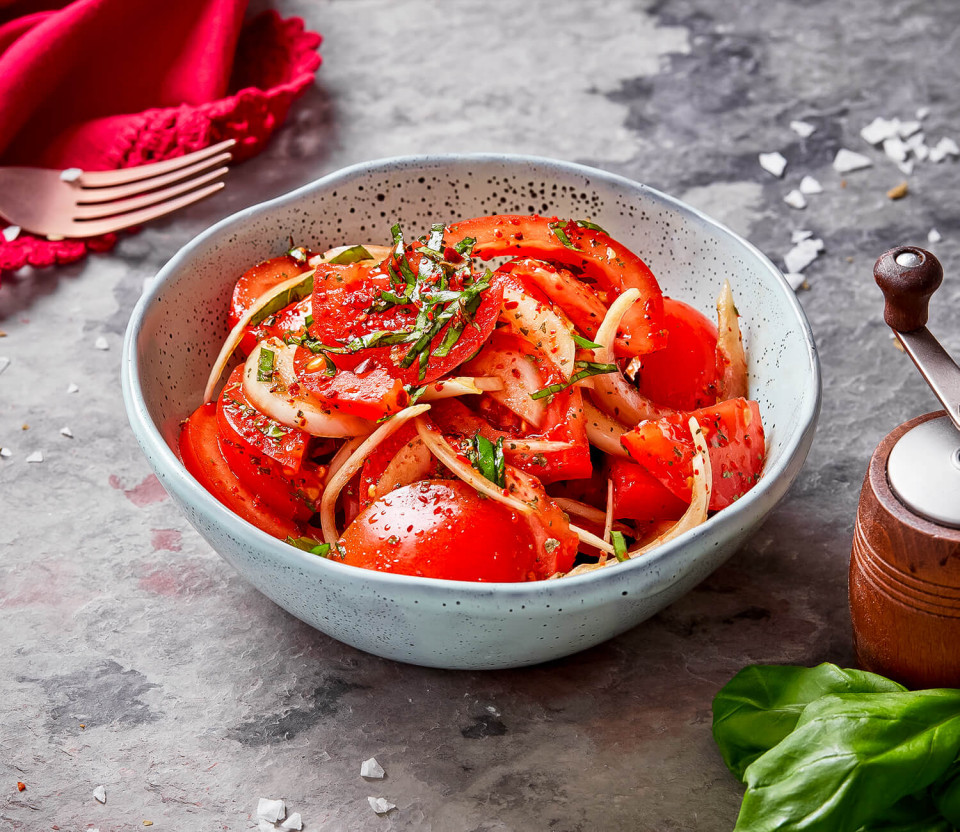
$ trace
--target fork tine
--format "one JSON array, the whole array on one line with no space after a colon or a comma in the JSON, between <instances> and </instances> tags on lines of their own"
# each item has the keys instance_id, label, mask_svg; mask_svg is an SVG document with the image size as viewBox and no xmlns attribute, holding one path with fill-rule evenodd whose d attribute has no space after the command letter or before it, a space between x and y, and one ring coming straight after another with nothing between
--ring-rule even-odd
<instances>
[{"instance_id":1,"label":"fork tine","mask_svg":"<svg viewBox=\"0 0 960 832\"><path fill-rule=\"evenodd\" d=\"M119 215L154 204L164 202L174 197L215 180L227 173L229 169L225 167L221 167L202 176L184 181L162 190L151 191L129 199L85 205L77 205L73 211L73 218L77 220L97 219Z\"/></svg>"},{"instance_id":2,"label":"fork tine","mask_svg":"<svg viewBox=\"0 0 960 832\"><path fill-rule=\"evenodd\" d=\"M145 180L139 180L127 184L110 187L94 188L85 188L77 193L77 203L82 205L110 202L141 194L149 190L158 189L193 176L206 170L229 161L232 157L228 152L203 160L192 165L178 169L170 173Z\"/></svg>"},{"instance_id":3,"label":"fork tine","mask_svg":"<svg viewBox=\"0 0 960 832\"><path fill-rule=\"evenodd\" d=\"M189 205L215 193L224 187L224 182L217 182L201 189L159 204L130 213L98 220L76 220L72 222L69 236L78 237L89 237L108 233L144 223Z\"/></svg>"},{"instance_id":4,"label":"fork tine","mask_svg":"<svg viewBox=\"0 0 960 832\"><path fill-rule=\"evenodd\" d=\"M236 145L236 140L231 139L189 154L164 161L112 171L96 171L84 172L78 179L79 184L85 187L103 187L120 185L164 174L192 164L202 159L216 155Z\"/></svg>"}]
</instances>

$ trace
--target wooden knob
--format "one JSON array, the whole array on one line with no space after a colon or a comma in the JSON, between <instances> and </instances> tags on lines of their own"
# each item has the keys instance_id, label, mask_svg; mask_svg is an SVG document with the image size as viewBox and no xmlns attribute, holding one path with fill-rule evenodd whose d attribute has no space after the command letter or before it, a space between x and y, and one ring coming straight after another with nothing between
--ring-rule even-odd
<instances>
[{"instance_id":1,"label":"wooden knob","mask_svg":"<svg viewBox=\"0 0 960 832\"><path fill-rule=\"evenodd\" d=\"M884 253L876 262L874 269L874 278L885 297L884 320L891 328L903 332L911 332L927 325L929 299L941 284L943 277L943 269L936 257L926 250L912 246L900 246Z\"/></svg>"}]
</instances>

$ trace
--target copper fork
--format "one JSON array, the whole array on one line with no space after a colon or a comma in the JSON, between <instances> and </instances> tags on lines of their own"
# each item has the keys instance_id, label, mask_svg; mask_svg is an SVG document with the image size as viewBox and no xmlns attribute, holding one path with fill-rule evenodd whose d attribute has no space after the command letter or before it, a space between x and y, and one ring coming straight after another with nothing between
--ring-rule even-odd
<instances>
[{"instance_id":1,"label":"copper fork","mask_svg":"<svg viewBox=\"0 0 960 832\"><path fill-rule=\"evenodd\" d=\"M228 140L193 153L165 161L111 171L52 170L20 167L0 168L0 215L10 223L33 233L54 237L84 238L100 235L143 223L187 206L220 190L225 184L219 180L229 169L223 165L233 158L227 150L235 144L235 140Z\"/></svg>"}]
</instances>

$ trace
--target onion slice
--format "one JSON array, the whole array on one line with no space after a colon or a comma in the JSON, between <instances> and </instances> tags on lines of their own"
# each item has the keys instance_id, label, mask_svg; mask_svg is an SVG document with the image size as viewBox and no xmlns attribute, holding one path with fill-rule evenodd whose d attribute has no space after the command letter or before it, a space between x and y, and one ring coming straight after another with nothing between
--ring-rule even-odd
<instances>
[{"instance_id":1,"label":"onion slice","mask_svg":"<svg viewBox=\"0 0 960 832\"><path fill-rule=\"evenodd\" d=\"M487 391L490 397L533 426L540 427L544 421L546 408L544 400L531 398L531 394L544 387L543 379L536 365L518 349L494 347L489 341L471 361L465 369L479 376L495 377L502 382L502 389Z\"/></svg>"},{"instance_id":2,"label":"onion slice","mask_svg":"<svg viewBox=\"0 0 960 832\"><path fill-rule=\"evenodd\" d=\"M260 296L247 312L243 315L228 335L213 366L204 391L204 404L212 400L218 382L226 365L234 351L241 341L247 327L257 314L261 310L271 301L315 274L315 269L310 269L276 285Z\"/></svg>"},{"instance_id":3,"label":"onion slice","mask_svg":"<svg viewBox=\"0 0 960 832\"><path fill-rule=\"evenodd\" d=\"M417 400L426 402L466 395L478 395L484 392L504 390L504 384L500 379L490 376L471 377L467 376L458 376L431 383L426 388Z\"/></svg>"},{"instance_id":4,"label":"onion slice","mask_svg":"<svg viewBox=\"0 0 960 832\"><path fill-rule=\"evenodd\" d=\"M729 280L726 280L717 301L718 327L717 355L720 374L717 400L721 401L739 397L748 398L748 389L747 366L736 306L735 305Z\"/></svg>"},{"instance_id":5,"label":"onion slice","mask_svg":"<svg viewBox=\"0 0 960 832\"><path fill-rule=\"evenodd\" d=\"M516 439L504 437L504 454L515 454L553 453L566 451L574 448L573 443L567 442L548 440L526 439L521 438Z\"/></svg>"},{"instance_id":6,"label":"onion slice","mask_svg":"<svg viewBox=\"0 0 960 832\"><path fill-rule=\"evenodd\" d=\"M656 406L629 384L619 371L615 373L600 374L593 377L594 383L591 394L598 406L607 413L624 422L635 425L644 420L658 418L673 411ZM594 351L595 360L600 363L616 363L614 344L621 320L641 295L638 289L627 289L610 306L594 340L602 346Z\"/></svg>"},{"instance_id":7,"label":"onion slice","mask_svg":"<svg viewBox=\"0 0 960 832\"><path fill-rule=\"evenodd\" d=\"M566 323L555 311L524 291L519 281L509 280L504 282L503 299L503 306L500 317L509 323L514 331L541 351L561 372L566 380L573 374L576 347Z\"/></svg>"},{"instance_id":8,"label":"onion slice","mask_svg":"<svg viewBox=\"0 0 960 832\"><path fill-rule=\"evenodd\" d=\"M611 535L614 519L614 489L612 479L607 479L607 499L604 523L604 532L603 537L604 541L609 543L611 540Z\"/></svg>"},{"instance_id":9,"label":"onion slice","mask_svg":"<svg viewBox=\"0 0 960 832\"><path fill-rule=\"evenodd\" d=\"M586 432L589 443L593 445L609 455L629 458L629 455L622 445L619 438L630 430L613 417L600 410L584 398L584 413L586 421Z\"/></svg>"},{"instance_id":10,"label":"onion slice","mask_svg":"<svg viewBox=\"0 0 960 832\"><path fill-rule=\"evenodd\" d=\"M334 545L340 536L336 528L335 513L336 502L341 491L360 468L365 460L375 448L394 433L408 421L416 418L430 409L430 404L419 404L401 410L380 426L357 447L329 479L322 495L320 509L322 528L325 542Z\"/></svg>"},{"instance_id":11,"label":"onion slice","mask_svg":"<svg viewBox=\"0 0 960 832\"><path fill-rule=\"evenodd\" d=\"M411 484L425 477L429 471L433 456L421 439L417 436L401 448L387 465L373 487L373 493L368 496L374 500L379 499L397 488Z\"/></svg>"},{"instance_id":12,"label":"onion slice","mask_svg":"<svg viewBox=\"0 0 960 832\"><path fill-rule=\"evenodd\" d=\"M275 338L267 338L251 351L244 366L242 385L244 395L257 410L286 426L305 431L315 436L337 438L370 434L375 427L372 422L352 415L339 413L326 408L303 390L294 395L289 390L297 381L293 366L294 348ZM274 378L268 382L259 381L258 375L260 354L265 347L274 353Z\"/></svg>"},{"instance_id":13,"label":"onion slice","mask_svg":"<svg viewBox=\"0 0 960 832\"><path fill-rule=\"evenodd\" d=\"M362 261L379 263L386 259L393 251L393 247L368 244L353 244L338 246L325 251L322 255L310 258L309 263L312 267L323 263L327 263L340 254L350 249L361 245L372 257L372 261Z\"/></svg>"}]
</instances>

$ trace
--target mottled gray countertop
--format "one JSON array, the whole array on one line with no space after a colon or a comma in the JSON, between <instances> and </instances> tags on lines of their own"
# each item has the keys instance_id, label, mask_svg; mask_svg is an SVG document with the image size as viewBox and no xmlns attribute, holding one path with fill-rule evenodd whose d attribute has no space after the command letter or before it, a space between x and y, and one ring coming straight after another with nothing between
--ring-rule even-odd
<instances>
[{"instance_id":1,"label":"mottled gray countertop","mask_svg":"<svg viewBox=\"0 0 960 832\"><path fill-rule=\"evenodd\" d=\"M931 328L960 354L960 277L960 161L923 162L908 176L858 134L876 115L909 119L924 106L927 143L960 135L960 6L951 0L746 0L612 0L604 3L347 0L280 0L282 12L300 14L326 37L319 76L263 155L233 170L223 194L124 239L114 251L69 267L4 275L0 293L0 356L11 358L0 384L0 472L0 830L126 830L254 830L257 797L283 797L311 830L634 830L730 830L742 790L722 764L710 735L710 703L717 689L746 662L852 663L845 578L854 514L864 467L879 438L901 421L934 408L934 401L883 325L870 267L882 251L901 242L926 243L929 229L938 228L948 281L935 300ZM124 417L118 378L122 332L144 283L179 247L215 220L350 163L377 157L435 151L509 151L560 157L621 173L686 199L729 224L781 263L793 230L809 229L826 244L799 295L817 337L824 373L824 405L817 438L800 480L747 546L697 589L646 624L600 647L551 665L510 672L446 672L401 665L357 652L305 627L241 580L186 523L151 475ZM841 178L830 165L842 145L870 156L875 166ZM799 211L781 201L806 173L825 189ZM783 180L761 170L757 153L777 150L789 160ZM382 783L361 780L360 761L375 755L388 773ZM399 808L383 818L373 814L366 796L384 796ZM788 127L797 118L817 127L805 140ZM909 196L892 202L885 191L907 179ZM91 796L102 783L106 805Z\"/></svg>"}]
</instances>

